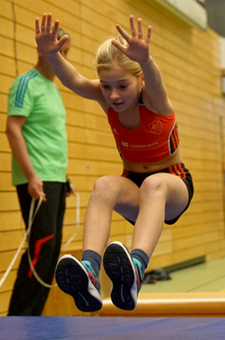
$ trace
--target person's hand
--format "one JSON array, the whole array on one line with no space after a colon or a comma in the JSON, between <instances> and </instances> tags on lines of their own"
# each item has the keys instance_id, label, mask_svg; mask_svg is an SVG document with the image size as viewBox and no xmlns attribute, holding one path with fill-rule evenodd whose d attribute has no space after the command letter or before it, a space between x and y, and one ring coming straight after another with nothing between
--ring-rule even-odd
<instances>
[{"instance_id":1,"label":"person's hand","mask_svg":"<svg viewBox=\"0 0 225 340\"><path fill-rule=\"evenodd\" d=\"M39 177L35 176L31 178L28 183L28 192L32 198L36 199L40 199L41 196L44 202L45 200L46 202L46 195L43 190L43 183Z\"/></svg>"},{"instance_id":2,"label":"person's hand","mask_svg":"<svg viewBox=\"0 0 225 340\"><path fill-rule=\"evenodd\" d=\"M112 40L112 44L118 48L120 50L128 57L132 60L137 62L141 64L142 63L147 63L149 60L149 46L151 34L151 26L148 26L146 37L144 37L142 25L142 20L140 17L137 21L137 24L138 28L136 29L134 22L134 17L130 15L130 21L131 35L129 35L118 23L116 26L117 29L124 39L127 41L128 45L127 47L122 45L121 43L114 39Z\"/></svg>"},{"instance_id":3,"label":"person's hand","mask_svg":"<svg viewBox=\"0 0 225 340\"><path fill-rule=\"evenodd\" d=\"M35 22L36 30L36 34L35 38L38 46L38 49L39 53L51 55L51 54L55 54L60 51L65 42L69 39L68 35L63 35L59 41L57 39L57 34L59 25L59 21L57 19L55 22L53 28L52 25L52 15L53 14L49 13L48 14L44 13L42 19L41 26L40 28L39 22L39 18L36 18Z\"/></svg>"},{"instance_id":4,"label":"person's hand","mask_svg":"<svg viewBox=\"0 0 225 340\"><path fill-rule=\"evenodd\" d=\"M68 178L67 179L67 192L66 197L68 197L72 195L76 196L77 191L76 190L76 189L73 184L72 184Z\"/></svg>"}]
</instances>

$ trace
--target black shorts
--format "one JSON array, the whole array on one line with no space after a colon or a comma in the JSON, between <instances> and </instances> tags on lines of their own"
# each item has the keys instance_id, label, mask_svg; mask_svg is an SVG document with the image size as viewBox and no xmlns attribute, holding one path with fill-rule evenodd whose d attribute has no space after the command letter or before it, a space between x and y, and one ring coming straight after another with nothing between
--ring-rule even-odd
<instances>
[{"instance_id":1,"label":"black shorts","mask_svg":"<svg viewBox=\"0 0 225 340\"><path fill-rule=\"evenodd\" d=\"M137 173L125 170L123 172L122 176L128 178L133 182L139 187L141 186L144 179L154 174L159 173L169 173L177 176L181 178L184 182L186 186L188 191L189 197L187 205L182 213L174 219L169 221L165 220L166 225L167 224L174 224L179 218L188 208L190 204L191 200L193 196L194 190L193 184L192 177L189 171L185 167L183 163L179 163L179 164L174 165L156 172L141 173ZM135 225L135 222L128 220L131 224Z\"/></svg>"}]
</instances>

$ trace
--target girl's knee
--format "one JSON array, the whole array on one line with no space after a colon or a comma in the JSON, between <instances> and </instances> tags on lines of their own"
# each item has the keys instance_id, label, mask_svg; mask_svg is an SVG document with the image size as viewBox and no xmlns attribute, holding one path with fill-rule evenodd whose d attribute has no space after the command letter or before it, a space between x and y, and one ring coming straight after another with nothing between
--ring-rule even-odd
<instances>
[{"instance_id":1,"label":"girl's knee","mask_svg":"<svg viewBox=\"0 0 225 340\"><path fill-rule=\"evenodd\" d=\"M108 176L103 176L105 177L101 177L97 179L94 185L93 191L98 192L105 192L110 186L110 181Z\"/></svg>"},{"instance_id":2,"label":"girl's knee","mask_svg":"<svg viewBox=\"0 0 225 340\"><path fill-rule=\"evenodd\" d=\"M117 191L117 186L112 177L110 176L105 176L97 179L94 186L91 196L95 198L102 198L106 199L114 196Z\"/></svg>"},{"instance_id":3,"label":"girl's knee","mask_svg":"<svg viewBox=\"0 0 225 340\"><path fill-rule=\"evenodd\" d=\"M148 177L144 180L140 188L140 195L150 196L154 196L155 194L159 194L164 195L164 184L162 178L156 174Z\"/></svg>"}]
</instances>

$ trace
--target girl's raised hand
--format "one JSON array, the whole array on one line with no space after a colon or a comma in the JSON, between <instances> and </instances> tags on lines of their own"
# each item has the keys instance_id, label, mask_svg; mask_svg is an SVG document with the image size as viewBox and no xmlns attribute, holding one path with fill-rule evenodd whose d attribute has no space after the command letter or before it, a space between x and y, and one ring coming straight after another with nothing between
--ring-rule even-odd
<instances>
[{"instance_id":1,"label":"girl's raised hand","mask_svg":"<svg viewBox=\"0 0 225 340\"><path fill-rule=\"evenodd\" d=\"M138 18L137 23L138 28L136 29L134 22L134 17L130 15L130 21L131 35L130 35L118 24L116 25L117 29L122 36L127 42L128 46L124 46L116 40L114 38L112 41L113 45L117 47L119 49L128 57L132 60L133 60L139 63L145 63L149 61L149 46L151 34L151 26L148 26L146 37L144 37L143 32L142 23L142 19Z\"/></svg>"},{"instance_id":2,"label":"girl's raised hand","mask_svg":"<svg viewBox=\"0 0 225 340\"><path fill-rule=\"evenodd\" d=\"M57 19L55 22L53 28L52 25L52 15L53 14L49 13L48 14L44 13L42 19L41 26L40 28L39 22L39 18L36 18L35 22L36 32L36 36L35 36L38 47L38 51L43 54L55 54L59 51L60 51L63 45L68 39L69 37L65 34L58 42L57 35L59 25L59 21Z\"/></svg>"}]
</instances>

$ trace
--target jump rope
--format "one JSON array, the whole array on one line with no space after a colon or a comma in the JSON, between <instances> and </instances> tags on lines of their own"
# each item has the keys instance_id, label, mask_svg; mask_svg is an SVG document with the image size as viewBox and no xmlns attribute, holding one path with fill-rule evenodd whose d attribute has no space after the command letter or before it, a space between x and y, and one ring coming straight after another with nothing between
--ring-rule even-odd
<instances>
[{"instance_id":1,"label":"jump rope","mask_svg":"<svg viewBox=\"0 0 225 340\"><path fill-rule=\"evenodd\" d=\"M5 280L12 268L15 262L18 257L21 250L25 242L27 241L27 247L28 261L33 274L39 283L43 286L47 288L57 287L57 284L52 285L48 284L41 279L37 273L32 263L29 246L30 235L32 227L33 222L37 214L43 200L43 199L44 198L40 197L36 208L34 211L35 203L35 199L32 199L30 207L29 215L28 226L27 230L18 249L11 262L5 273L0 281L0 287L2 286ZM71 236L64 246L63 249L64 249L72 242L76 235L78 231L80 224L80 196L78 192L76 190L76 229L75 233Z\"/></svg>"}]
</instances>

